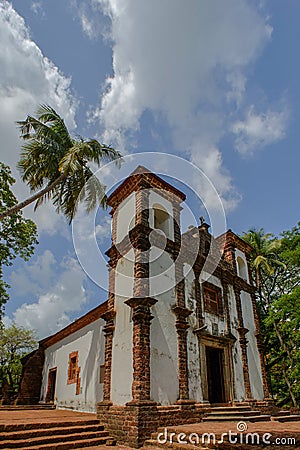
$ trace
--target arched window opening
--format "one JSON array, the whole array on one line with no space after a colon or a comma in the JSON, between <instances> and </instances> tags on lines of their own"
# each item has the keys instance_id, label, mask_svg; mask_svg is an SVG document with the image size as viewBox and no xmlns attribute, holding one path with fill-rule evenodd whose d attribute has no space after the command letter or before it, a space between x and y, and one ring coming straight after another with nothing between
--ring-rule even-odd
<instances>
[{"instance_id":1,"label":"arched window opening","mask_svg":"<svg viewBox=\"0 0 300 450\"><path fill-rule=\"evenodd\" d=\"M239 255L237 258L237 265L238 275L243 279L248 282L247 267L244 260Z\"/></svg>"},{"instance_id":2,"label":"arched window opening","mask_svg":"<svg viewBox=\"0 0 300 450\"><path fill-rule=\"evenodd\" d=\"M168 237L169 233L169 216L168 212L160 205L157 204L153 205L154 217L154 228L163 231Z\"/></svg>"}]
</instances>

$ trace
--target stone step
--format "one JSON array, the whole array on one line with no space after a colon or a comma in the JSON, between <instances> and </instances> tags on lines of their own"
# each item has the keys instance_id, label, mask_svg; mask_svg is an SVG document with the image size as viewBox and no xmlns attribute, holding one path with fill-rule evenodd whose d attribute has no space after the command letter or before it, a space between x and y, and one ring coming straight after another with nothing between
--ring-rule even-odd
<instances>
[{"instance_id":1,"label":"stone step","mask_svg":"<svg viewBox=\"0 0 300 450\"><path fill-rule=\"evenodd\" d=\"M292 414L290 412L289 410L282 410L280 411L279 411L274 414L273 413L273 417L287 416Z\"/></svg>"},{"instance_id":2,"label":"stone step","mask_svg":"<svg viewBox=\"0 0 300 450\"><path fill-rule=\"evenodd\" d=\"M56 409L56 406L53 404L40 404L36 405L1 405L0 407L0 411L13 411L32 410L52 410Z\"/></svg>"},{"instance_id":3,"label":"stone step","mask_svg":"<svg viewBox=\"0 0 300 450\"><path fill-rule=\"evenodd\" d=\"M293 415L289 414L291 415L286 415L274 416L273 415L272 420L282 422L300 421L300 415Z\"/></svg>"},{"instance_id":4,"label":"stone step","mask_svg":"<svg viewBox=\"0 0 300 450\"><path fill-rule=\"evenodd\" d=\"M108 433L102 430L103 431L88 431L90 432L63 434L54 435L31 437L28 439L22 439L2 440L0 443L0 449L22 448L23 449L27 447L35 447L39 448L46 445L52 445L55 449L57 446L57 444L62 444L66 442L70 443L71 442L79 441L83 443L82 448L88 442L97 439L99 443L105 444L106 440L108 437ZM68 448L77 448L73 446L74 447L65 447Z\"/></svg>"},{"instance_id":5,"label":"stone step","mask_svg":"<svg viewBox=\"0 0 300 450\"><path fill-rule=\"evenodd\" d=\"M272 416L268 415L263 415L259 414L261 415L253 415L247 416L249 415L239 416L233 416L225 415L211 416L209 415L205 417L202 418L203 422L207 422L232 421L237 421L237 422L242 420L246 422L270 421Z\"/></svg>"},{"instance_id":6,"label":"stone step","mask_svg":"<svg viewBox=\"0 0 300 450\"><path fill-rule=\"evenodd\" d=\"M155 450L159 450L169 448L169 449L184 450L207 450L207 447L204 447L200 445L194 446L196 445L188 444L180 444L176 442L172 442L172 443L168 442L160 444L154 439L149 439L144 442L144 446L139 450L150 450L148 449Z\"/></svg>"},{"instance_id":7,"label":"stone step","mask_svg":"<svg viewBox=\"0 0 300 450\"><path fill-rule=\"evenodd\" d=\"M68 441L60 442L55 444L51 443L49 444L39 445L27 447L22 447L22 450L65 450L82 448L95 447L93 446L105 445L105 440L102 438L95 438L87 440Z\"/></svg>"},{"instance_id":8,"label":"stone step","mask_svg":"<svg viewBox=\"0 0 300 450\"><path fill-rule=\"evenodd\" d=\"M49 434L54 435L64 435L77 433L81 433L91 431L104 431L104 427L100 424L90 425L81 425L80 423L76 425L71 427L64 427L42 428L42 424L41 428L29 430L24 430L9 432L5 432L1 433L2 440L19 440L23 439L23 440L35 437L49 436ZM1 440L0 442L0 449L1 447Z\"/></svg>"},{"instance_id":9,"label":"stone step","mask_svg":"<svg viewBox=\"0 0 300 450\"><path fill-rule=\"evenodd\" d=\"M220 411L212 411L206 415L208 416L206 417L214 417L218 418L220 416L225 416L225 415L230 417L231 416L243 417L247 416L247 417L251 416L255 416L260 415L260 412L258 411L250 411L252 410L246 411L238 411L234 410L230 409L232 410Z\"/></svg>"},{"instance_id":10,"label":"stone step","mask_svg":"<svg viewBox=\"0 0 300 450\"><path fill-rule=\"evenodd\" d=\"M30 430L50 428L63 427L69 428L68 427L83 425L81 426L90 425L99 425L99 420L95 419L88 419L86 420L75 420L69 421L71 420L47 422L40 423L34 422L10 424L0 424L0 432L11 432L25 430Z\"/></svg>"},{"instance_id":11,"label":"stone step","mask_svg":"<svg viewBox=\"0 0 300 450\"><path fill-rule=\"evenodd\" d=\"M238 411L250 411L251 409L251 407L249 406L232 406L228 407L224 406L222 407L212 407L211 406L210 411L233 411L231 410Z\"/></svg>"}]
</instances>

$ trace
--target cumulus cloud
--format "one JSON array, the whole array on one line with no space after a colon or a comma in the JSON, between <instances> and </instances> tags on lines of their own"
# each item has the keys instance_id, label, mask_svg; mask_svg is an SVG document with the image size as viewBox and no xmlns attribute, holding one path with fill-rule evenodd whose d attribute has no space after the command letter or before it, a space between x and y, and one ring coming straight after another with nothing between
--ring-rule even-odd
<instances>
[{"instance_id":1,"label":"cumulus cloud","mask_svg":"<svg viewBox=\"0 0 300 450\"><path fill-rule=\"evenodd\" d=\"M14 174L18 177L15 168L19 155L21 144L16 126L14 121L24 119L28 113L33 114L40 103L47 103L54 107L65 119L70 128L75 128L75 114L77 103L71 91L71 79L66 77L41 51L32 39L23 19L13 8L7 0L1 0L0 5L0 64L1 68L0 83L0 106L1 160L12 167ZM38 222L39 230L58 229L57 224L58 216L52 213L48 215L47 222ZM28 195L28 190L23 183L19 183L14 189L21 200ZM40 2L32 2L32 8L39 8Z\"/></svg>"},{"instance_id":2,"label":"cumulus cloud","mask_svg":"<svg viewBox=\"0 0 300 450\"><path fill-rule=\"evenodd\" d=\"M256 150L282 139L285 135L286 125L288 118L288 111L286 107L278 111L273 110L269 110L265 113L256 113L254 105L252 105L247 112L245 120L236 121L232 126L232 132L236 135L235 144L238 151L243 154L251 154Z\"/></svg>"},{"instance_id":3,"label":"cumulus cloud","mask_svg":"<svg viewBox=\"0 0 300 450\"><path fill-rule=\"evenodd\" d=\"M71 322L70 314L75 312L80 311L82 306L86 303L87 299L84 284L86 277L79 264L73 257L65 257L59 264L56 260L53 254L48 250L31 264L26 265L23 278L19 273L15 273L14 280L14 287L19 288L23 287L28 294L35 292L35 301L31 303L27 302L18 307L13 314L13 319L18 325L37 330L40 338L44 337L57 331ZM60 275L57 277L57 269L59 269ZM28 279L27 283L24 281Z\"/></svg>"},{"instance_id":4,"label":"cumulus cloud","mask_svg":"<svg viewBox=\"0 0 300 450\"><path fill-rule=\"evenodd\" d=\"M106 240L111 237L111 217L103 212L102 212L100 221L99 222L96 226L95 233L96 233L96 237L99 243L103 243Z\"/></svg>"},{"instance_id":5,"label":"cumulus cloud","mask_svg":"<svg viewBox=\"0 0 300 450\"><path fill-rule=\"evenodd\" d=\"M41 1L32 1L30 8L35 14L40 16L45 17L45 13L43 9L43 7Z\"/></svg>"},{"instance_id":6,"label":"cumulus cloud","mask_svg":"<svg viewBox=\"0 0 300 450\"><path fill-rule=\"evenodd\" d=\"M105 26L101 12L101 8L99 4L98 0L91 0L88 2L84 2L76 0L71 0L71 4L74 10L77 17L79 18L82 29L85 35L90 39L94 39L100 35L100 33L104 33Z\"/></svg>"},{"instance_id":7,"label":"cumulus cloud","mask_svg":"<svg viewBox=\"0 0 300 450\"><path fill-rule=\"evenodd\" d=\"M272 30L267 21L253 3L245 0L228 0L225 5L217 0L191 0L187 3L180 0L165 1L155 0L150 1L126 0L119 2L112 0L97 0L111 21L111 37L113 48L113 75L107 78L103 97L100 105L94 114L94 119L99 120L105 128L103 140L121 147L128 146L129 139L139 130L142 116L145 111L151 111L154 118L165 123L172 132L174 153L183 151L209 175L222 196L232 203L233 186L230 175L224 168L220 146L220 140L230 128L230 113L236 113L244 100L247 82L247 69L257 58L270 38Z\"/></svg>"}]
</instances>

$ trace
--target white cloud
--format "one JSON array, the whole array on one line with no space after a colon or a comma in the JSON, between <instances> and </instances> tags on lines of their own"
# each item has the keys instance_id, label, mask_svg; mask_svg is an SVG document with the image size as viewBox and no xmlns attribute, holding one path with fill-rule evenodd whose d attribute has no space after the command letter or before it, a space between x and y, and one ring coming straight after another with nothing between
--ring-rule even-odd
<instances>
[{"instance_id":1,"label":"white cloud","mask_svg":"<svg viewBox=\"0 0 300 450\"><path fill-rule=\"evenodd\" d=\"M284 137L288 118L288 112L285 106L279 111L269 110L265 113L256 113L254 106L252 104L247 113L244 121L237 121L232 126L232 131L236 136L235 145L238 151L243 154L251 154L256 150L280 140Z\"/></svg>"},{"instance_id":2,"label":"white cloud","mask_svg":"<svg viewBox=\"0 0 300 450\"><path fill-rule=\"evenodd\" d=\"M95 234L96 232L96 237L99 242L99 243L103 243L106 239L111 237L111 217L103 212L102 213L100 222L96 225Z\"/></svg>"},{"instance_id":3,"label":"white cloud","mask_svg":"<svg viewBox=\"0 0 300 450\"><path fill-rule=\"evenodd\" d=\"M43 292L47 286L55 284L55 269L56 261L53 253L49 250L45 250L42 254L34 258L20 269L13 271L10 277L10 282L16 292L17 295L26 295L33 292L37 295Z\"/></svg>"},{"instance_id":4,"label":"white cloud","mask_svg":"<svg viewBox=\"0 0 300 450\"><path fill-rule=\"evenodd\" d=\"M230 112L236 113L245 98L247 79L247 69L257 58L270 38L272 30L265 19L252 2L244 0L228 0L225 5L218 0L191 0L187 3L180 0L163 1L157 0L148 1L134 0L97 0L111 20L111 39L113 43L113 75L107 78L101 105L95 110L94 118L100 120L104 128L103 141L115 144L119 147L128 145L128 138L139 129L142 114L149 109L159 121L165 120L173 134L173 147L175 152L185 150L192 160L206 170L222 196L232 203L233 185L229 174L223 167L221 151L219 146L220 140L230 127Z\"/></svg>"},{"instance_id":5,"label":"white cloud","mask_svg":"<svg viewBox=\"0 0 300 450\"><path fill-rule=\"evenodd\" d=\"M15 273L14 278L14 287L19 284L19 287L23 286L26 292L36 292L37 301L30 303L24 303L14 311L13 318L16 323L27 328L36 329L41 338L53 333L70 323L70 313L80 311L82 306L86 303L87 299L84 287L84 282L86 277L79 264L73 257L65 257L59 265L51 252L48 250L32 264L25 267L25 273L23 277L19 272ZM27 285L23 283L27 276L29 279ZM59 269L60 275L57 277L57 269Z\"/></svg>"},{"instance_id":6,"label":"white cloud","mask_svg":"<svg viewBox=\"0 0 300 450\"><path fill-rule=\"evenodd\" d=\"M101 32L104 33L105 25L103 20L103 16L101 13L101 9L98 0L89 0L89 2L80 2L77 0L71 0L71 4L75 12L75 15L79 18L82 29L85 35L90 39L95 39Z\"/></svg>"},{"instance_id":7,"label":"white cloud","mask_svg":"<svg viewBox=\"0 0 300 450\"><path fill-rule=\"evenodd\" d=\"M70 90L71 79L64 76L56 66L44 55L36 44L31 38L23 18L16 12L8 1L0 0L0 65L1 69L0 80L0 101L1 105L0 114L1 160L10 166L14 170L14 174L19 179L15 169L16 163L18 161L21 143L16 126L14 121L23 119L29 114L33 114L40 103L47 103L54 107L64 118L70 128L75 128L76 124L74 119L77 103ZM34 218L40 226L39 231L51 229L58 229L58 216L52 213L48 215L47 223L38 221L36 214ZM20 181L14 189L20 200L28 196L28 189ZM33 2L34 7L38 7L39 2Z\"/></svg>"},{"instance_id":8,"label":"white cloud","mask_svg":"<svg viewBox=\"0 0 300 450\"><path fill-rule=\"evenodd\" d=\"M33 12L37 15L44 17L45 17L45 13L43 9L43 7L41 1L32 1L30 7Z\"/></svg>"}]
</instances>

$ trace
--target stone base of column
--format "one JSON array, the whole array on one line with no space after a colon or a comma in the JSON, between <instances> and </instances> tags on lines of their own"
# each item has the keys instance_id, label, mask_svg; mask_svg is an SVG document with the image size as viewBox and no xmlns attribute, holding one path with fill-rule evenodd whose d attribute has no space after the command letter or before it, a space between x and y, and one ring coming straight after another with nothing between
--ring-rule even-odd
<instances>
[{"instance_id":1,"label":"stone base of column","mask_svg":"<svg viewBox=\"0 0 300 450\"><path fill-rule=\"evenodd\" d=\"M252 409L260 411L263 414L274 414L280 410L280 408L276 407L273 399L271 398L264 398L264 400L254 400L252 399L248 401L248 402Z\"/></svg>"},{"instance_id":2,"label":"stone base of column","mask_svg":"<svg viewBox=\"0 0 300 450\"><path fill-rule=\"evenodd\" d=\"M106 430L120 443L124 443L134 448L138 448L142 446L145 440L150 438L152 433L156 431L158 427L158 412L156 402L150 401L132 401L123 406L108 405L107 403L102 402L97 405L97 417L102 424L104 425Z\"/></svg>"}]
</instances>

